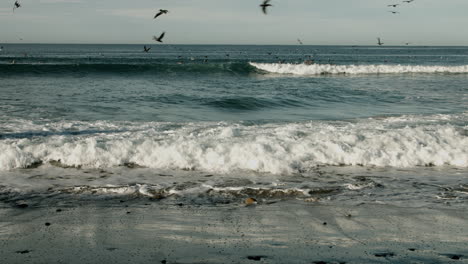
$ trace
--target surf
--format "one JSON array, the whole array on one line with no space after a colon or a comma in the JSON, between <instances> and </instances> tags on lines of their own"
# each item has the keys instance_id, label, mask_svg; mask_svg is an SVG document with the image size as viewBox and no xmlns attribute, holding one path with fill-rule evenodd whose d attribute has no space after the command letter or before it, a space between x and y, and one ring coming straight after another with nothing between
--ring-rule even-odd
<instances>
[{"instance_id":1,"label":"surf","mask_svg":"<svg viewBox=\"0 0 468 264\"><path fill-rule=\"evenodd\" d=\"M267 73L286 74L302 76L315 75L335 75L339 74L344 75L375 74L415 74L419 73L432 74L457 74L468 73L468 65L454 66L422 65L403 65L399 64L393 65L382 64L366 65L345 65L323 64L304 64L282 63L262 63L250 62L249 64L257 69Z\"/></svg>"}]
</instances>

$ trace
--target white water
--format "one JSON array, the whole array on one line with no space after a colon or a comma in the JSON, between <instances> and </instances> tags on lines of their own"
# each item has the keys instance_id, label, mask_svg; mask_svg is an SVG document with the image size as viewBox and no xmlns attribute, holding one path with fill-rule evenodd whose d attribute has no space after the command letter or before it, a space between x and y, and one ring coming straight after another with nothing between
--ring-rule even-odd
<instances>
[{"instance_id":1,"label":"white water","mask_svg":"<svg viewBox=\"0 0 468 264\"><path fill-rule=\"evenodd\" d=\"M282 64L278 63L256 63L252 62L249 64L259 69L268 72L282 74L305 75L336 74L385 74L408 73L468 73L468 65L460 66L433 66L411 65L343 65L321 64L313 64L309 65L303 64L292 64L286 63Z\"/></svg>"},{"instance_id":2,"label":"white water","mask_svg":"<svg viewBox=\"0 0 468 264\"><path fill-rule=\"evenodd\" d=\"M26 167L37 161L47 162L60 160L63 165L99 168L118 166L128 162L151 168L164 169L184 169L223 173L228 173L240 170L287 174L310 169L317 165L349 165L407 167L431 165L438 166L447 165L468 167L468 138L466 134L467 127L456 126L443 122L448 116L426 117L404 117L360 120L356 122L313 122L248 126L240 124L216 123L177 124L159 123L114 123L100 122L92 123L76 122L50 123L46 125L36 125L20 122L16 125L17 133L4 134L4 139L0 140L0 171ZM30 133L45 133L38 136L17 136L26 131ZM73 135L63 132L71 129L75 132L87 132ZM466 114L454 118L454 120L466 120Z\"/></svg>"}]
</instances>

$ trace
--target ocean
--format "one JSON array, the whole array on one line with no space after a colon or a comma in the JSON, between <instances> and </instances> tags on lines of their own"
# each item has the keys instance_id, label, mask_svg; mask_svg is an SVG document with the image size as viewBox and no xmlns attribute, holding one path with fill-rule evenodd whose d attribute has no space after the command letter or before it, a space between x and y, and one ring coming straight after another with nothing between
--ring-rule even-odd
<instances>
[{"instance_id":1,"label":"ocean","mask_svg":"<svg viewBox=\"0 0 468 264\"><path fill-rule=\"evenodd\" d=\"M266 203L287 200L345 205L372 203L412 207L446 207L467 209L468 189L468 47L376 46L313 46L153 45L149 52L143 52L143 45L88 45L4 44L0 56L0 199L4 206L26 202L31 205L72 204L81 201L137 200L161 203L211 206L240 203L249 196Z\"/></svg>"}]
</instances>

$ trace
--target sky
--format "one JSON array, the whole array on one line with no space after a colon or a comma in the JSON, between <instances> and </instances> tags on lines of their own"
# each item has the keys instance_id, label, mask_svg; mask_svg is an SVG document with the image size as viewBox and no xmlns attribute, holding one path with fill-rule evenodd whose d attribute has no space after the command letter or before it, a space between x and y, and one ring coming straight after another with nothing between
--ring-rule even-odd
<instances>
[{"instance_id":1,"label":"sky","mask_svg":"<svg viewBox=\"0 0 468 264\"><path fill-rule=\"evenodd\" d=\"M264 15L259 6L262 0L19 0L22 6L13 12L13 0L0 0L0 43L82 43L123 44L152 44L152 35L166 34L163 41L168 44L217 44L296 45L298 37L306 45L375 45L377 37L381 37L385 45L445 45L468 46L468 34L466 30L468 23L468 0L415 0L411 3L404 3L400 0L272 0L268 15ZM154 14L161 8L170 10L168 14L153 19ZM395 8L386 6L390 4L401 4ZM399 14L391 14L390 10L397 10Z\"/></svg>"}]
</instances>

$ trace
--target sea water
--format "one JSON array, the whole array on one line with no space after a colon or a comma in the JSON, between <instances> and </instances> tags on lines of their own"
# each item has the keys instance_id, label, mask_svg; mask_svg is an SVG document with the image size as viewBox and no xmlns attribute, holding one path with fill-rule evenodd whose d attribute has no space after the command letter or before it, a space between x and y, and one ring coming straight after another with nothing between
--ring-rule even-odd
<instances>
[{"instance_id":1,"label":"sea water","mask_svg":"<svg viewBox=\"0 0 468 264\"><path fill-rule=\"evenodd\" d=\"M372 202L411 206L452 206L466 208L468 193L468 47L284 46L188 45L153 45L149 53L143 52L143 45L66 45L4 44L0 56L0 199L7 204L24 200L40 202L125 198L148 199L196 204L231 203L250 197L267 200L295 199L327 203L354 204Z\"/></svg>"}]
</instances>

